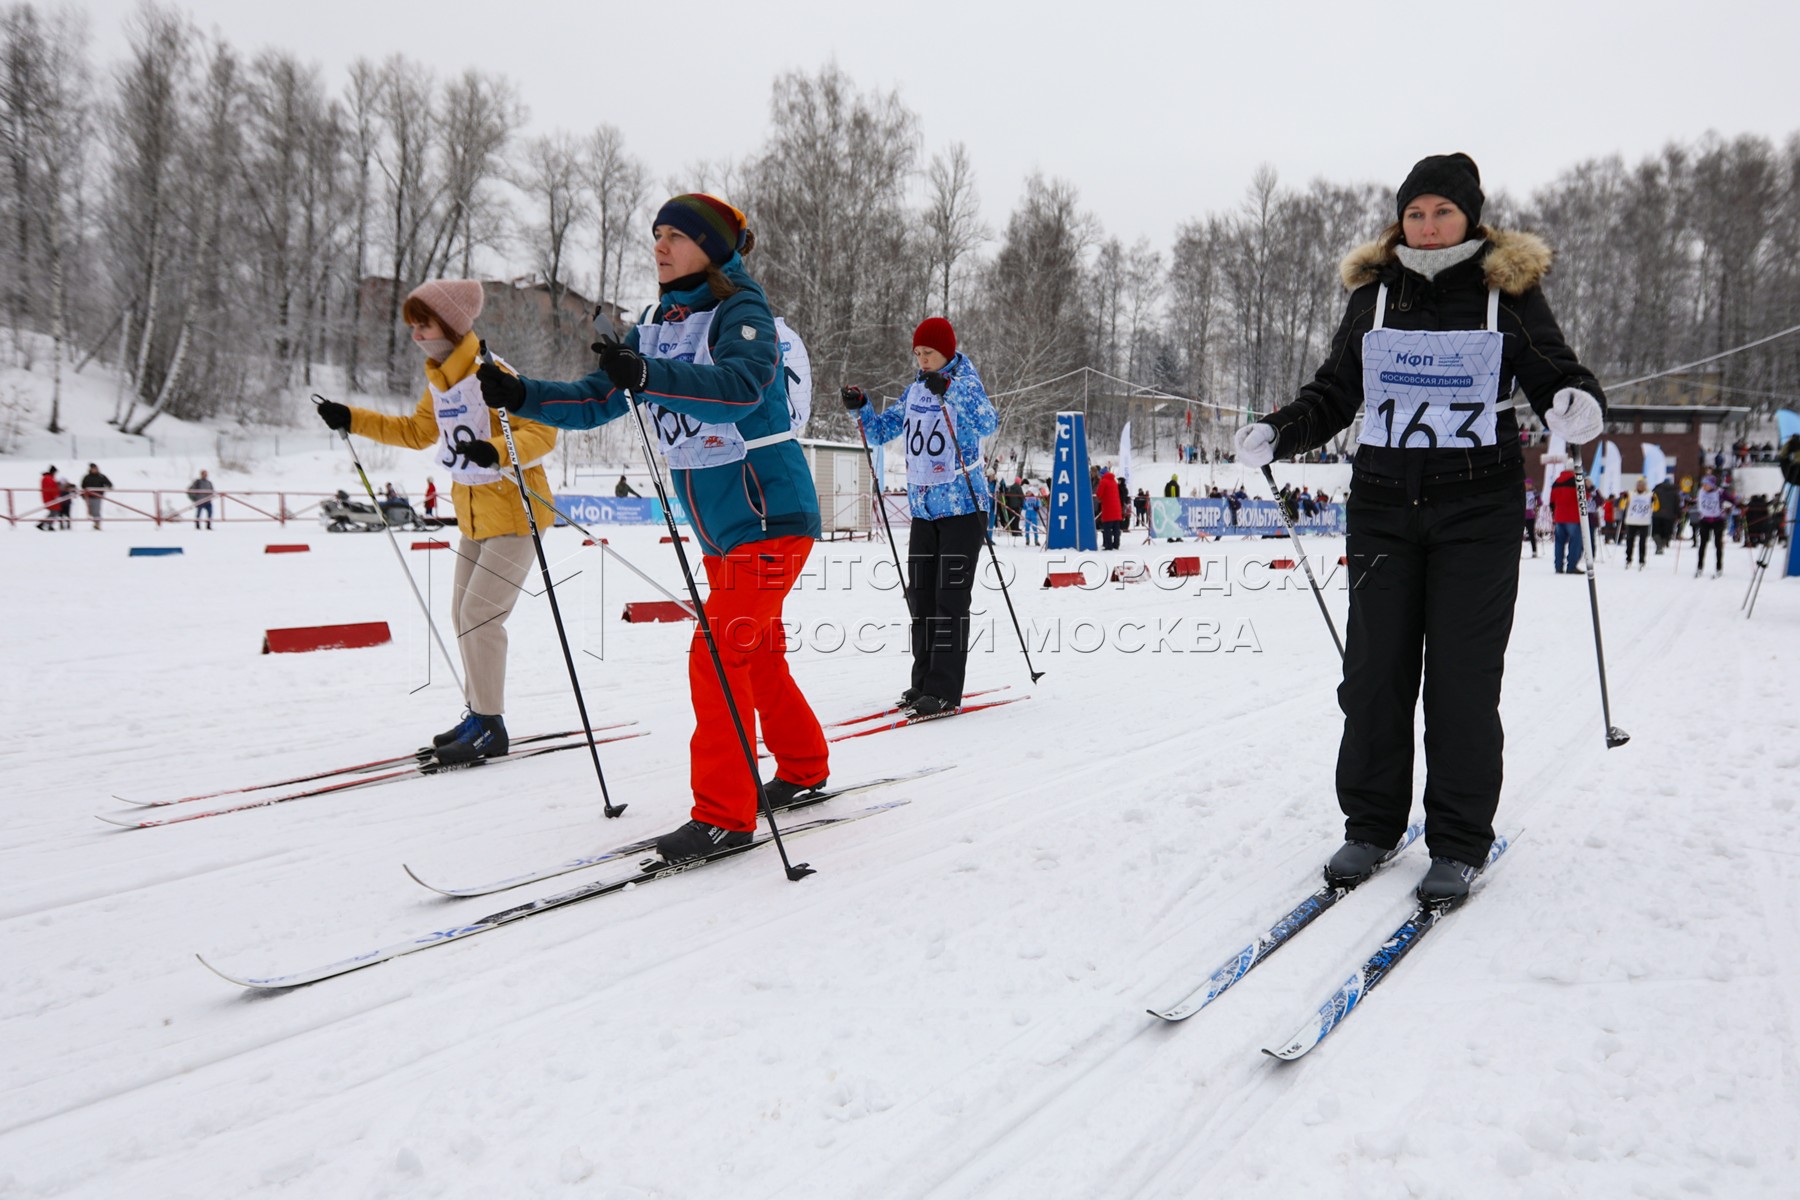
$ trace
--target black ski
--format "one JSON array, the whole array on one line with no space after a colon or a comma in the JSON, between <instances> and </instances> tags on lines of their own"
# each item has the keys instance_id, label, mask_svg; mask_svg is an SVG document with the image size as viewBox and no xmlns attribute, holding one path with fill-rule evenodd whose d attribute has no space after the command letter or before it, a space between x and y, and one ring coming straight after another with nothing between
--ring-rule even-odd
<instances>
[{"instance_id":1,"label":"black ski","mask_svg":"<svg viewBox=\"0 0 1800 1200\"><path fill-rule=\"evenodd\" d=\"M562 863L483 884L447 888L427 881L409 866L402 866L410 878L422 886L446 896L458 898L486 895L569 873L651 850L656 842L654 836L566 861ZM814 806L838 798L925 777L950 768L935 767L854 784L801 793L794 803L776 809L779 815Z\"/></svg>"},{"instance_id":2,"label":"black ski","mask_svg":"<svg viewBox=\"0 0 1800 1200\"><path fill-rule=\"evenodd\" d=\"M240 976L221 970L197 955L203 965L230 982L255 990L285 990L324 980L416 952L467 938L541 913L688 872L767 844L772 838L765 832L759 832L752 841L704 857L672 865L652 857L634 871L522 903L459 926L443 929L311 969L265 977ZM842 815L815 818L783 829L784 839L823 828L855 821L907 804L903 798Z\"/></svg>"}]
</instances>

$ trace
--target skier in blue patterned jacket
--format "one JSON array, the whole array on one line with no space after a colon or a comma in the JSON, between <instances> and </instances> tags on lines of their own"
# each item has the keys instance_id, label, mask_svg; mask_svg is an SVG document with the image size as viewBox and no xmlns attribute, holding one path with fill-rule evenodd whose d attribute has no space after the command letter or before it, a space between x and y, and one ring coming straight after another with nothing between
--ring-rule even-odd
<instances>
[{"instance_id":1,"label":"skier in blue patterned jacket","mask_svg":"<svg viewBox=\"0 0 1800 1200\"><path fill-rule=\"evenodd\" d=\"M904 435L911 522L909 537L907 596L911 613L912 675L898 705L917 718L953 713L961 704L966 670L971 595L992 499L982 467L981 438L997 430L997 415L973 364L959 351L953 326L943 317L929 317L918 326L913 337L917 376L898 402L877 414L861 387L844 387L841 397L846 408L857 416L870 443L884 443Z\"/></svg>"},{"instance_id":2,"label":"skier in blue patterned jacket","mask_svg":"<svg viewBox=\"0 0 1800 1200\"><path fill-rule=\"evenodd\" d=\"M628 415L634 395L671 470L673 489L701 546L709 591L704 605L723 669L716 670L698 627L689 648L688 673L697 726L690 743L691 820L656 843L665 861L680 862L749 841L756 826L759 794L732 724L732 707L776 759L776 775L762 790L773 810L826 783L829 754L822 728L787 667L781 609L822 529L816 492L795 432L782 349L765 295L742 263L756 243L742 212L713 195L685 194L665 202L651 223L661 298L625 341L596 343L601 369L574 383L517 378L489 365L479 372L485 402L560 428L591 428Z\"/></svg>"}]
</instances>

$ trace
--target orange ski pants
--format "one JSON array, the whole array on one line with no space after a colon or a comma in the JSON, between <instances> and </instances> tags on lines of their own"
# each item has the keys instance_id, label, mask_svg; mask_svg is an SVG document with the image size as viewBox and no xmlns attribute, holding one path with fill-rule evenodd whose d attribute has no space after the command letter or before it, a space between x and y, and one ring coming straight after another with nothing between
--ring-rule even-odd
<instances>
[{"instance_id":1,"label":"orange ski pants","mask_svg":"<svg viewBox=\"0 0 1800 1200\"><path fill-rule=\"evenodd\" d=\"M732 697L754 749L760 722L761 743L775 758L775 775L802 786L822 781L828 776L828 748L821 725L788 669L781 607L802 571L814 540L808 537L788 536L743 544L722 555L702 558L710 590L704 606ZM756 828L759 796L705 640L697 624L690 647L689 676L696 726L690 745L693 817L722 828L747 831Z\"/></svg>"}]
</instances>

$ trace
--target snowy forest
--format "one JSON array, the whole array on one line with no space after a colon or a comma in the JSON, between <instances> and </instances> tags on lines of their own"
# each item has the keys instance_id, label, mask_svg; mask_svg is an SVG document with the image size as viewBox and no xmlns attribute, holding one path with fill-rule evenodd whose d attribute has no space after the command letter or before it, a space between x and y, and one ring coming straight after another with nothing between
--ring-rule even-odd
<instances>
[{"instance_id":1,"label":"snowy forest","mask_svg":"<svg viewBox=\"0 0 1800 1200\"><path fill-rule=\"evenodd\" d=\"M1193 214L1166 245L1121 242L1068 179L1030 178L1015 210L994 221L982 208L979 166L960 143L929 147L901 93L861 88L834 64L773 80L765 140L734 161L702 162L658 180L610 124L531 137L515 83L474 69L450 76L403 56L356 62L335 91L320 67L279 50L244 50L205 34L177 9L147 5L134 15L123 60L96 63L79 11L13 3L0 16L0 238L10 361L60 378L99 358L127 377L113 424L141 435L163 414L251 426L284 422L298 390L331 384L365 392L410 392L417 372L396 316L406 291L428 277L502 271L532 302L489 309L483 332L533 374L572 376L589 368L587 308L596 300L643 303L655 290L645 222L663 197L682 190L717 190L746 211L760 242L749 267L808 345L821 388L851 379L892 393L903 382L909 330L927 312L949 315L1001 405L1004 448L1048 429L1046 414L1099 397L1175 395L1209 405L1186 439L1219 448L1238 419L1282 403L1321 358L1342 308L1337 260L1391 220L1391 181L1287 181L1258 170L1234 211ZM1713 134L1633 163L1609 156L1568 166L1549 187L1519 198L1491 179L1487 222L1539 231L1559 252L1551 287L1567 335L1605 380L1637 376L1716 353L1800 323L1800 133L1782 143ZM1722 360L1707 379L1709 396L1764 412L1795 401L1800 339L1784 339ZM815 433L849 434L835 406L820 404ZM1090 432L1104 437L1130 407L1098 408Z\"/></svg>"}]
</instances>

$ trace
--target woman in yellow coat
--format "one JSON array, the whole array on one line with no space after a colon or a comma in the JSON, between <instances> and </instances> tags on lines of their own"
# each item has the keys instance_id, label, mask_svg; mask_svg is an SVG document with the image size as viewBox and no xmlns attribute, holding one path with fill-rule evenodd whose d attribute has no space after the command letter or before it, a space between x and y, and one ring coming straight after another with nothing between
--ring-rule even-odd
<instances>
[{"instance_id":1,"label":"woman in yellow coat","mask_svg":"<svg viewBox=\"0 0 1800 1200\"><path fill-rule=\"evenodd\" d=\"M503 720L507 641L505 624L534 555L526 512L512 474L498 416L486 407L475 375L480 342L472 327L483 306L482 284L474 280L433 280L409 294L402 311L415 344L425 355L426 388L413 414L392 416L327 401L317 409L328 427L411 449L435 448L437 463L452 475L452 501L461 535L453 587L453 625L465 670L467 713L460 724L432 739L439 762L465 762L507 754L510 742ZM528 490L548 497L549 487L541 462L556 445L555 429L517 416L511 423ZM534 500L539 528L550 529L556 516L544 503Z\"/></svg>"}]
</instances>

